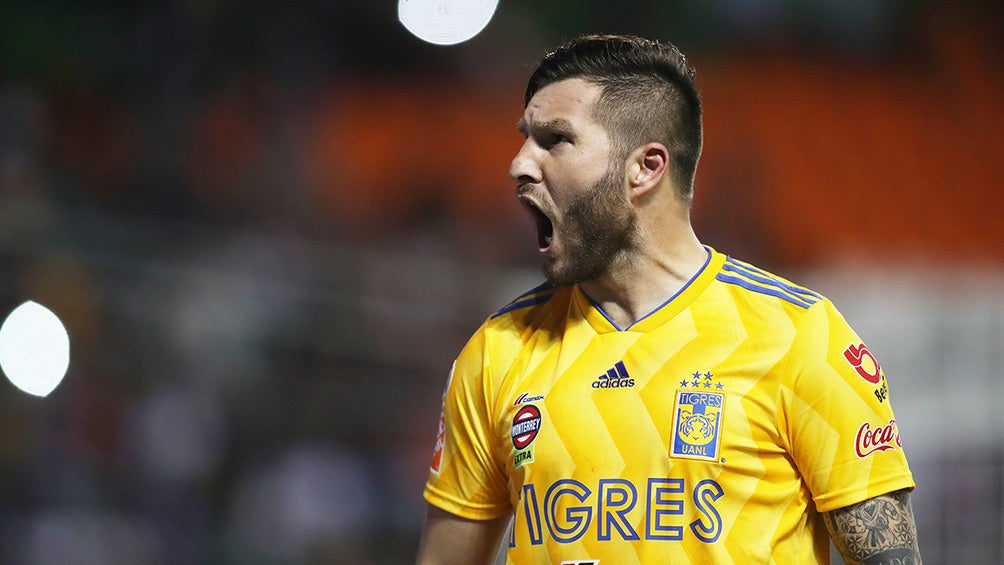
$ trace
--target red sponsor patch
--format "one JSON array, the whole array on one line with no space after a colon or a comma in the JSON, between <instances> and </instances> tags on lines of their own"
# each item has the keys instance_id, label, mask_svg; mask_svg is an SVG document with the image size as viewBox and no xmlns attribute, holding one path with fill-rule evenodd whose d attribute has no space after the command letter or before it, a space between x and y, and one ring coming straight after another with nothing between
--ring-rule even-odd
<instances>
[{"instance_id":1,"label":"red sponsor patch","mask_svg":"<svg viewBox=\"0 0 1004 565\"><path fill-rule=\"evenodd\" d=\"M443 451L445 443L445 432L446 426L445 417L445 413L441 412L440 416L436 441L430 469L433 473L439 474L442 460Z\"/></svg>"},{"instance_id":2,"label":"red sponsor patch","mask_svg":"<svg viewBox=\"0 0 1004 565\"><path fill-rule=\"evenodd\" d=\"M860 458L864 458L874 453L903 447L896 420L892 418L887 424L879 426L873 428L868 422L863 423L858 429L855 440L855 447L856 455Z\"/></svg>"},{"instance_id":3,"label":"red sponsor patch","mask_svg":"<svg viewBox=\"0 0 1004 565\"><path fill-rule=\"evenodd\" d=\"M541 415L539 409L531 404L523 406L516 414L513 419L511 436L514 447L518 450L526 449L534 440L539 432L541 420Z\"/></svg>"},{"instance_id":4,"label":"red sponsor patch","mask_svg":"<svg viewBox=\"0 0 1004 565\"><path fill-rule=\"evenodd\" d=\"M879 384L882 380L883 376L881 368L877 360L874 356L862 342L856 345L852 344L845 349L843 353L845 358L861 377L871 384Z\"/></svg>"},{"instance_id":5,"label":"red sponsor patch","mask_svg":"<svg viewBox=\"0 0 1004 565\"><path fill-rule=\"evenodd\" d=\"M454 361L449 373L445 389L442 398L442 405L437 434L432 461L429 469L434 473L438 475L440 471L445 444L446 422L446 415L445 417L447 395L450 387L456 366L456 361Z\"/></svg>"}]
</instances>

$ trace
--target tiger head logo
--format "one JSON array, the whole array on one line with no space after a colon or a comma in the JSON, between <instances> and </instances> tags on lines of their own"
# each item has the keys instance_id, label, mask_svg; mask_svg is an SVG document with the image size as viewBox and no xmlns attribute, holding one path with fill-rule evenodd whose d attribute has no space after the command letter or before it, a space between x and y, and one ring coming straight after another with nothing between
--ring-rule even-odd
<instances>
[{"instance_id":1,"label":"tiger head logo","mask_svg":"<svg viewBox=\"0 0 1004 565\"><path fill-rule=\"evenodd\" d=\"M694 413L681 409L680 414L678 431L680 435L687 438L691 444L698 445L706 444L714 438L715 432L716 420L713 415L708 415L701 413Z\"/></svg>"}]
</instances>

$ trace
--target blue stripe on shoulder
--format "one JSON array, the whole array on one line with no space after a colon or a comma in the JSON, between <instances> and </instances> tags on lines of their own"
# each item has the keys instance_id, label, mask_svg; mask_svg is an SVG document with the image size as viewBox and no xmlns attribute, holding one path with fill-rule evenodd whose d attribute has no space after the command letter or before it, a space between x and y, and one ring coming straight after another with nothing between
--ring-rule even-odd
<instances>
[{"instance_id":1,"label":"blue stripe on shoulder","mask_svg":"<svg viewBox=\"0 0 1004 565\"><path fill-rule=\"evenodd\" d=\"M770 288L761 286L740 278L727 275L722 272L715 276L717 280L728 283L737 285L746 289L763 294L778 297L803 308L809 308L812 304L798 299L775 288Z\"/></svg>"},{"instance_id":2,"label":"blue stripe on shoulder","mask_svg":"<svg viewBox=\"0 0 1004 565\"><path fill-rule=\"evenodd\" d=\"M716 275L716 280L737 285L748 290L763 294L777 297L803 308L808 308L822 299L821 295L810 290L787 283L768 273L750 265L727 258L721 272Z\"/></svg>"},{"instance_id":3,"label":"blue stripe on shoulder","mask_svg":"<svg viewBox=\"0 0 1004 565\"><path fill-rule=\"evenodd\" d=\"M554 295L555 286L551 282L546 282L522 294L509 304L493 314L490 318L495 318L517 309L545 303Z\"/></svg>"},{"instance_id":4,"label":"blue stripe on shoulder","mask_svg":"<svg viewBox=\"0 0 1004 565\"><path fill-rule=\"evenodd\" d=\"M822 299L821 295L811 290L782 281L777 276L762 270L752 265L727 257L726 263L723 267L727 270L736 270L741 269L747 272L751 278L758 274L761 277L760 282L767 283L767 278L773 284L793 293L807 298L814 302Z\"/></svg>"},{"instance_id":5,"label":"blue stripe on shoulder","mask_svg":"<svg viewBox=\"0 0 1004 565\"><path fill-rule=\"evenodd\" d=\"M544 282L539 285L520 295L514 299L514 302L518 301L534 294L541 292L555 289L554 283L549 282Z\"/></svg>"}]
</instances>

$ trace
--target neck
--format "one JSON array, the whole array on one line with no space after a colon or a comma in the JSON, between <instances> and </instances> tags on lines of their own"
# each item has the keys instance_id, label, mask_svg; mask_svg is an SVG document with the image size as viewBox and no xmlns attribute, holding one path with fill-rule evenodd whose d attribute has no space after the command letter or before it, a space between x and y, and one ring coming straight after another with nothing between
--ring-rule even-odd
<instances>
[{"instance_id":1,"label":"neck","mask_svg":"<svg viewBox=\"0 0 1004 565\"><path fill-rule=\"evenodd\" d=\"M618 259L607 274L596 279L580 283L583 290L607 315L618 327L625 328L647 315L684 287L705 264L708 253L691 229L689 229L668 245L643 247Z\"/></svg>"}]
</instances>

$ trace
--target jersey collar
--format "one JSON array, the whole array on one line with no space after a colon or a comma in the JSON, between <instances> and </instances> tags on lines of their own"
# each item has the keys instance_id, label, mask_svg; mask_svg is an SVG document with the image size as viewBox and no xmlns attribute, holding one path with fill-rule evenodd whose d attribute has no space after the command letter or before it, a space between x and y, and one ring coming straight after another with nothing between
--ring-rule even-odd
<instances>
[{"instance_id":1,"label":"jersey collar","mask_svg":"<svg viewBox=\"0 0 1004 565\"><path fill-rule=\"evenodd\" d=\"M631 331L644 332L656 328L677 315L692 303L714 279L715 275L719 272L726 259L725 255L719 253L709 246L704 246L709 256L700 270L675 294L653 310L626 328L619 328L596 303L586 295L577 283L574 287L573 294L577 307L597 333L603 333L619 331Z\"/></svg>"}]
</instances>

